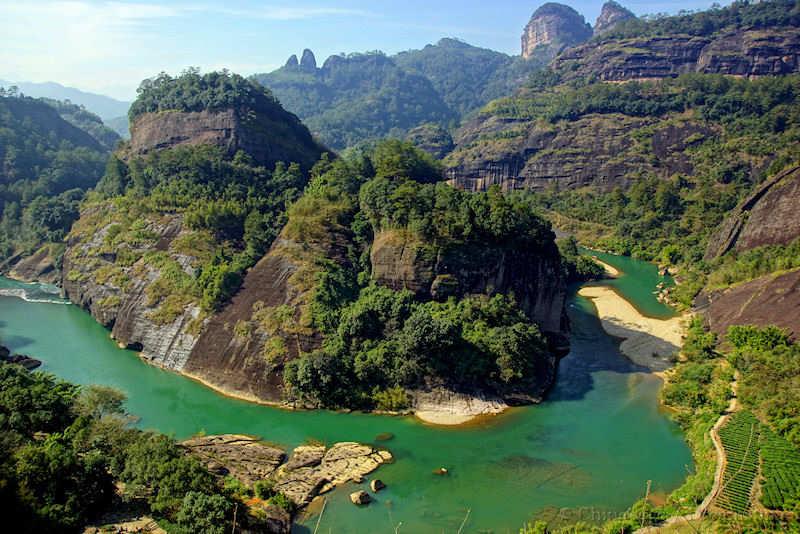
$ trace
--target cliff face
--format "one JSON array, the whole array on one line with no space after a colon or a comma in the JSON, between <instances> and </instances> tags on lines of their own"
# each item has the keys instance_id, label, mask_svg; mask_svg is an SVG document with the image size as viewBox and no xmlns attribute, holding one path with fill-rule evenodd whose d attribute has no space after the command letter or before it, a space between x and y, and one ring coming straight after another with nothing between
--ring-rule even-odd
<instances>
[{"instance_id":1,"label":"cliff face","mask_svg":"<svg viewBox=\"0 0 800 534\"><path fill-rule=\"evenodd\" d=\"M590 185L609 190L619 186L626 187L631 181L646 173L668 177L675 173L691 173L693 169L684 151L695 142L715 133L710 127L690 119L672 120L631 117L619 114L585 116L573 121L563 121L553 125L493 117L479 117L462 128L457 135L457 149L445 160L448 166L447 177L454 185L467 190L479 191L498 184L505 190L524 189L543 190L553 186L564 189Z\"/></svg>"},{"instance_id":2,"label":"cliff face","mask_svg":"<svg viewBox=\"0 0 800 534\"><path fill-rule=\"evenodd\" d=\"M532 58L537 47L552 46L559 49L581 43L589 39L592 35L592 30L581 15L569 6L556 3L546 3L536 10L524 30L521 40L522 54L523 58Z\"/></svg>"},{"instance_id":3,"label":"cliff face","mask_svg":"<svg viewBox=\"0 0 800 534\"><path fill-rule=\"evenodd\" d=\"M112 335L120 345L140 351L142 356L157 365L178 371L182 369L196 340L196 333L201 326L200 309L197 305L186 305L174 317L158 318L157 313L164 300L150 289L163 273L164 262L149 261L145 256L126 268L115 262L120 254L144 254L155 251L165 254L188 272L192 272L196 258L177 251L173 246L176 239L185 234L181 218L172 216L144 219L144 227L149 237L138 249L114 249L106 244L114 223L97 228L93 223L106 217L114 207L109 203L85 210L68 240L64 257L61 283L65 294L71 301L87 310L102 324L112 330Z\"/></svg>"},{"instance_id":4,"label":"cliff face","mask_svg":"<svg viewBox=\"0 0 800 534\"><path fill-rule=\"evenodd\" d=\"M486 246L476 243L454 243L440 248L423 242L410 232L393 230L380 232L376 237L371 250L372 276L378 283L396 290L408 289L424 300L445 300L451 296L459 297L470 294L513 294L522 310L546 332L564 335L567 329L564 313L566 289L560 266L560 259L556 250L535 251Z\"/></svg>"},{"instance_id":5,"label":"cliff face","mask_svg":"<svg viewBox=\"0 0 800 534\"><path fill-rule=\"evenodd\" d=\"M710 240L706 252L705 259L709 261L733 250L741 252L764 245L787 245L800 235L800 212L797 208L800 203L800 167L793 167L766 181L729 215L721 227Z\"/></svg>"},{"instance_id":6,"label":"cliff face","mask_svg":"<svg viewBox=\"0 0 800 534\"><path fill-rule=\"evenodd\" d=\"M756 30L736 30L714 37L704 37L679 35L660 37L645 37L593 42L567 49L553 61L552 68L561 74L565 81L593 77L602 81L622 81L671 77L693 72L742 76L757 76L789 74L800 71L800 28L779 28L768 31Z\"/></svg>"},{"instance_id":7,"label":"cliff face","mask_svg":"<svg viewBox=\"0 0 800 534\"><path fill-rule=\"evenodd\" d=\"M614 1L608 1L603 6L601 12L596 21L594 28L594 35L597 36L607 32L622 22L636 18L636 16L630 11Z\"/></svg>"},{"instance_id":8,"label":"cliff face","mask_svg":"<svg viewBox=\"0 0 800 534\"><path fill-rule=\"evenodd\" d=\"M737 285L722 291L702 294L698 297L698 304L704 309L710 328L719 335L726 335L729 325L756 325L760 326L775 325L788 330L796 340L800 330L800 274L800 270L794 270L785 274L764 276L743 284Z\"/></svg>"},{"instance_id":9,"label":"cliff face","mask_svg":"<svg viewBox=\"0 0 800 534\"><path fill-rule=\"evenodd\" d=\"M257 163L270 167L279 161L300 163L304 168L309 168L319 157L323 150L313 139L308 131L293 114L277 109L271 114L256 114L244 109L230 109L215 111L146 113L136 118L131 126L130 155L141 156L155 150L161 150L184 145L212 145L220 147L231 157L240 149L252 156Z\"/></svg>"},{"instance_id":10,"label":"cliff face","mask_svg":"<svg viewBox=\"0 0 800 534\"><path fill-rule=\"evenodd\" d=\"M708 262L731 251L742 252L765 245L786 245L800 237L800 214L796 208L800 203L800 167L793 167L768 180L732 212L709 242L705 258ZM698 296L696 305L706 310L710 328L720 334L725 334L729 326L751 324L763 326L773 324L789 330L795 337L800 332L800 271L796 269L789 272L771 274L719 291L705 291Z\"/></svg>"}]
</instances>

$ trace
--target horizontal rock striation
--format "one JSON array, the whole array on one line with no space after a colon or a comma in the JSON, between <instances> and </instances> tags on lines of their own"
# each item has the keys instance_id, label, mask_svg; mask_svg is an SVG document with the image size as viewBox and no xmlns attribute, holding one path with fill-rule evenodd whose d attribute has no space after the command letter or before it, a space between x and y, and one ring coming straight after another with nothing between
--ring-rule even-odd
<instances>
[{"instance_id":1,"label":"horizontal rock striation","mask_svg":"<svg viewBox=\"0 0 800 534\"><path fill-rule=\"evenodd\" d=\"M592 78L601 81L613 82L672 77L688 73L721 74L750 77L754 76L781 75L800 72L800 28L779 28L768 31L756 30L736 30L712 37L704 37L680 35L657 37L642 37L590 42L566 50L553 61L552 68L561 75L564 81Z\"/></svg>"},{"instance_id":2,"label":"horizontal rock striation","mask_svg":"<svg viewBox=\"0 0 800 534\"><path fill-rule=\"evenodd\" d=\"M466 190L479 191L498 184L505 190L521 189L544 190L549 188L570 189L591 185L604 190L628 186L633 180L647 173L665 177L678 173L692 174L693 169L685 152L686 148L715 132L708 126L692 120L662 121L658 118L641 118L615 114L585 116L573 121L563 121L553 125L488 116L480 117L463 127L459 133L457 150L448 157L446 175L451 184Z\"/></svg>"}]
</instances>

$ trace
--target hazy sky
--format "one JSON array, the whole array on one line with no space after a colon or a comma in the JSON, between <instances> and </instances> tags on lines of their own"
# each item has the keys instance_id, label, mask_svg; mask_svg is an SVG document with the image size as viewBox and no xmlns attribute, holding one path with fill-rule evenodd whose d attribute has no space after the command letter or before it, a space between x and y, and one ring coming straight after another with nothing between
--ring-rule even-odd
<instances>
[{"instance_id":1,"label":"hazy sky","mask_svg":"<svg viewBox=\"0 0 800 534\"><path fill-rule=\"evenodd\" d=\"M74 0L0 0L0 79L19 81L52 81L125 99L133 99L138 82L163 70L174 74L188 66L198 66L205 70L225 68L244 74L268 71L281 66L289 56L310 47L320 63L331 54L380 49L390 54L432 43L443 37L459 37L468 43L518 55L520 33L535 9L544 1L512 0L297 0L205 2L201 1L173 2ZM652 1L619 0L637 14L707 8L714 2L702 0ZM604 0L570 0L565 1L594 23Z\"/></svg>"}]
</instances>

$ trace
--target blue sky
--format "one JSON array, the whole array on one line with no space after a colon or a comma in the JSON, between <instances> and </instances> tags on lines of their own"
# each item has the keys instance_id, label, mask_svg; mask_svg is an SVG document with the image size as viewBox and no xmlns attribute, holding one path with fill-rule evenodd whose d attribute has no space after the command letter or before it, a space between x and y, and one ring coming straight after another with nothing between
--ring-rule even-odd
<instances>
[{"instance_id":1,"label":"blue sky","mask_svg":"<svg viewBox=\"0 0 800 534\"><path fill-rule=\"evenodd\" d=\"M268 71L281 66L292 53L299 55L305 47L314 51L320 64L329 54L380 49L390 54L426 45L444 37L459 37L468 43L518 55L520 33L535 9L544 1L498 0L338 0L251 1L241 0L218 2L195 0L173 2L74 0L0 0L0 78L17 81L54 81L124 99L133 99L138 82L163 70L173 74L188 66L198 66L205 70L225 68L244 74ZM707 8L714 2L702 0L649 1L621 0L622 4L639 14ZM565 0L593 24L604 0Z\"/></svg>"}]
</instances>

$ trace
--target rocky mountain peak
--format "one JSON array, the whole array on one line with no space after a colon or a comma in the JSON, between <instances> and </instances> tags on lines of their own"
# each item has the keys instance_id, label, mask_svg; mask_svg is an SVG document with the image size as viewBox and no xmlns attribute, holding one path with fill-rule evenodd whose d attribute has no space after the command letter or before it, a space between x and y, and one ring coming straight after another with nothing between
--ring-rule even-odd
<instances>
[{"instance_id":1,"label":"rocky mountain peak","mask_svg":"<svg viewBox=\"0 0 800 534\"><path fill-rule=\"evenodd\" d=\"M527 59L532 57L536 49L541 46L554 46L558 48L562 48L579 44L589 39L592 35L592 28L579 13L572 8L562 4L550 2L543 5L535 11L530 21L525 28L521 39L522 49L522 56Z\"/></svg>"},{"instance_id":2,"label":"rocky mountain peak","mask_svg":"<svg viewBox=\"0 0 800 534\"><path fill-rule=\"evenodd\" d=\"M285 65L285 67L290 68L296 68L299 66L299 62L297 56L294 54L290 56Z\"/></svg>"},{"instance_id":3,"label":"rocky mountain peak","mask_svg":"<svg viewBox=\"0 0 800 534\"><path fill-rule=\"evenodd\" d=\"M601 13L597 19L594 28L594 35L596 36L607 32L620 23L632 19L636 18L635 14L615 1L611 0L605 3L602 8Z\"/></svg>"},{"instance_id":4,"label":"rocky mountain peak","mask_svg":"<svg viewBox=\"0 0 800 534\"><path fill-rule=\"evenodd\" d=\"M302 57L300 61L300 67L304 69L310 70L314 70L317 68L317 64L315 56L311 50L305 49L303 52Z\"/></svg>"}]
</instances>

